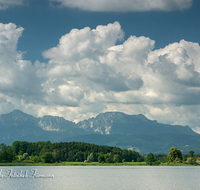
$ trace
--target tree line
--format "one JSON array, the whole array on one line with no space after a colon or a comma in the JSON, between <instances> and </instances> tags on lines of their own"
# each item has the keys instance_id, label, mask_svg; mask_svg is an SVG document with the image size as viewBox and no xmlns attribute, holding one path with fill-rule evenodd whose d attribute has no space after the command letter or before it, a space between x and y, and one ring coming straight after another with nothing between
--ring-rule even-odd
<instances>
[{"instance_id":1,"label":"tree line","mask_svg":"<svg viewBox=\"0 0 200 190\"><path fill-rule=\"evenodd\" d=\"M52 143L49 141L46 142L42 141L35 142L19 141L14 141L11 146L7 146L3 143L2 146L6 147L5 149L10 151L10 153L13 157L12 156L12 161L23 161L31 158L35 162L44 162L49 163L65 161L70 162L82 162L86 161L96 162L100 161L101 162L119 162L124 161L128 162L135 161L144 161L143 155L140 155L138 152L130 150L123 150L117 147L104 146L87 143L81 142L66 142ZM0 162L5 162L8 160L0 158Z\"/></svg>"},{"instance_id":2,"label":"tree line","mask_svg":"<svg viewBox=\"0 0 200 190\"><path fill-rule=\"evenodd\" d=\"M190 150L189 155L182 155L181 151L175 147L171 147L168 155L154 155L152 152L145 156L141 155L135 151L123 149L116 147L104 146L81 142L62 142L52 143L49 141L46 142L42 141L35 142L19 141L14 141L11 146L6 146L4 143L0 144L0 163L11 162L24 162L37 163L41 162L45 163L64 162L85 162L83 161L92 162L106 163L125 162L145 162L149 165L158 165L162 162L175 163L181 163L196 164L196 158L194 155L194 151Z\"/></svg>"},{"instance_id":3,"label":"tree line","mask_svg":"<svg viewBox=\"0 0 200 190\"><path fill-rule=\"evenodd\" d=\"M186 164L197 165L197 161L196 163L197 158L199 155L194 156L194 151L189 151L189 154L185 155L183 155L181 151L176 148L178 147L171 147L169 151L168 155L157 155L157 157L152 153L150 153L146 156L145 161L148 165L158 165L162 162L172 163L177 164L181 163Z\"/></svg>"}]
</instances>

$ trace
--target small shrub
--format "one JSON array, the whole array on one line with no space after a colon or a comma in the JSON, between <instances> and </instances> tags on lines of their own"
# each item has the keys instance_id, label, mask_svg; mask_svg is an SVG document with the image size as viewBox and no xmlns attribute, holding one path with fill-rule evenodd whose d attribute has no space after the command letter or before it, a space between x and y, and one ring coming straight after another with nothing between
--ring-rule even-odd
<instances>
[{"instance_id":1,"label":"small shrub","mask_svg":"<svg viewBox=\"0 0 200 190\"><path fill-rule=\"evenodd\" d=\"M27 159L28 155L28 153L24 153L23 155L23 159Z\"/></svg>"},{"instance_id":2,"label":"small shrub","mask_svg":"<svg viewBox=\"0 0 200 190\"><path fill-rule=\"evenodd\" d=\"M115 154L113 158L113 162L115 163L119 163L123 161L122 160L120 156L121 155Z\"/></svg>"},{"instance_id":3,"label":"small shrub","mask_svg":"<svg viewBox=\"0 0 200 190\"><path fill-rule=\"evenodd\" d=\"M94 157L93 153L89 153L91 154L87 156L87 161L89 162L93 162L94 161Z\"/></svg>"},{"instance_id":4,"label":"small shrub","mask_svg":"<svg viewBox=\"0 0 200 190\"><path fill-rule=\"evenodd\" d=\"M20 152L17 154L22 155L25 153L23 151L18 151Z\"/></svg>"},{"instance_id":5,"label":"small shrub","mask_svg":"<svg viewBox=\"0 0 200 190\"><path fill-rule=\"evenodd\" d=\"M160 160L158 160L154 162L153 161L152 165L160 165L161 164Z\"/></svg>"},{"instance_id":6,"label":"small shrub","mask_svg":"<svg viewBox=\"0 0 200 190\"><path fill-rule=\"evenodd\" d=\"M177 156L174 163L182 163L182 160L179 158Z\"/></svg>"},{"instance_id":7,"label":"small shrub","mask_svg":"<svg viewBox=\"0 0 200 190\"><path fill-rule=\"evenodd\" d=\"M197 163L195 161L194 158L190 157L188 158L187 159L187 163L193 165Z\"/></svg>"},{"instance_id":8,"label":"small shrub","mask_svg":"<svg viewBox=\"0 0 200 190\"><path fill-rule=\"evenodd\" d=\"M36 156L33 158L33 162L38 163L40 160L38 156Z\"/></svg>"},{"instance_id":9,"label":"small shrub","mask_svg":"<svg viewBox=\"0 0 200 190\"><path fill-rule=\"evenodd\" d=\"M23 155L19 155L18 158L19 161L23 161Z\"/></svg>"},{"instance_id":10,"label":"small shrub","mask_svg":"<svg viewBox=\"0 0 200 190\"><path fill-rule=\"evenodd\" d=\"M16 159L11 162L13 163L19 163L20 162L19 159Z\"/></svg>"},{"instance_id":11,"label":"small shrub","mask_svg":"<svg viewBox=\"0 0 200 190\"><path fill-rule=\"evenodd\" d=\"M22 163L35 163L31 160L23 160Z\"/></svg>"}]
</instances>

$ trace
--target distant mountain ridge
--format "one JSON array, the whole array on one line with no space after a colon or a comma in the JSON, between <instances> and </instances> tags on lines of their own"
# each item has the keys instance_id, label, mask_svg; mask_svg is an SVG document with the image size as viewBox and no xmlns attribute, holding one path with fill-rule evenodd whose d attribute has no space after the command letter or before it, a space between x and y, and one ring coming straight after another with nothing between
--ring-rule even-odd
<instances>
[{"instance_id":1,"label":"distant mountain ridge","mask_svg":"<svg viewBox=\"0 0 200 190\"><path fill-rule=\"evenodd\" d=\"M128 115L124 113L118 112L105 112L107 113L103 113L99 114L96 118L91 118L87 120L82 121L77 124L79 127L85 129L86 131L103 134L119 134L124 135L145 134L181 134L194 135L198 135L192 129L187 126L184 127L179 125L170 125L158 123L154 119L154 121L148 119L143 115L142 114L136 115Z\"/></svg>"},{"instance_id":2,"label":"distant mountain ridge","mask_svg":"<svg viewBox=\"0 0 200 190\"><path fill-rule=\"evenodd\" d=\"M69 125L75 127L75 123L66 120L62 117L54 116L44 116L41 118L35 118L34 116L21 112L23 111L18 110L14 110L13 112L6 114L4 114L0 115L0 127L1 125L14 126L12 125L16 126L21 125L27 122L28 122L35 125L34 127L39 127L47 131L59 131L66 130Z\"/></svg>"},{"instance_id":3,"label":"distant mountain ridge","mask_svg":"<svg viewBox=\"0 0 200 190\"><path fill-rule=\"evenodd\" d=\"M76 123L66 120L62 117L54 116L44 116L40 118L35 117L18 110L14 110L13 112L0 115L0 131L1 129L0 138L1 142L9 144L17 140L23 140L31 142L40 141L45 141L50 140L51 142L70 141L81 141L103 145L116 146L123 148L127 148L140 151L141 153L150 152L161 152L168 151L171 145L180 147L191 146L194 144L200 144L200 135L194 132L190 127L186 126L185 127L178 125L169 125L150 120L141 114L137 115L130 115L120 112L111 112L101 113L95 117Z\"/></svg>"},{"instance_id":4,"label":"distant mountain ridge","mask_svg":"<svg viewBox=\"0 0 200 190\"><path fill-rule=\"evenodd\" d=\"M62 138L70 136L70 137L82 134L86 134L84 130L83 129L79 129L74 122L72 122L68 121L61 117L53 116L45 116L41 118L36 118L19 110L14 110L13 112L6 114L4 114L0 115L0 131L1 129L0 137L1 141L10 144L14 141L18 140L35 141L41 140L45 141L47 140L56 141L61 139L59 138Z\"/></svg>"},{"instance_id":5,"label":"distant mountain ridge","mask_svg":"<svg viewBox=\"0 0 200 190\"><path fill-rule=\"evenodd\" d=\"M54 116L43 116L42 118L38 118L38 124L43 130L50 131L64 131L68 129L70 125L71 128L72 127L76 127L76 124L73 122L66 120L62 117Z\"/></svg>"}]
</instances>

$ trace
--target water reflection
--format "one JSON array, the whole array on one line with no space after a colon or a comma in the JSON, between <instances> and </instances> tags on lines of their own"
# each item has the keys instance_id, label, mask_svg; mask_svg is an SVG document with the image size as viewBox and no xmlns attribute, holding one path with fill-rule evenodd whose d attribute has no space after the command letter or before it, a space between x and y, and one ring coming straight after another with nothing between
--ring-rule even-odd
<instances>
[{"instance_id":1,"label":"water reflection","mask_svg":"<svg viewBox=\"0 0 200 190\"><path fill-rule=\"evenodd\" d=\"M6 190L21 189L28 189L32 190L33 189L52 190L56 189L83 190L85 189L90 190L98 190L102 189L115 190L131 190L135 189L140 190L166 190L189 189L199 189L200 185L200 179L199 181L200 171L200 167L189 167L151 166L35 166L37 167L29 166L19 166L15 167L0 167L5 175L5 170L11 169L15 172L18 172L28 170L31 175L30 170L37 169L38 174L47 175L54 175L54 178L14 178L0 179L0 189Z\"/></svg>"}]
</instances>

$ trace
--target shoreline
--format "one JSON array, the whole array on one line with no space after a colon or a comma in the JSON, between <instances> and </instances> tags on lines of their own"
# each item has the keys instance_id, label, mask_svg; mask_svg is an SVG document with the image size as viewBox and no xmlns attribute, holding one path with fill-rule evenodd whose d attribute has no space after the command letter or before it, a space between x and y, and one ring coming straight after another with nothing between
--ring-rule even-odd
<instances>
[{"instance_id":1,"label":"shoreline","mask_svg":"<svg viewBox=\"0 0 200 190\"><path fill-rule=\"evenodd\" d=\"M159 165L148 165L144 162L133 162L115 163L107 163L89 162L90 163L82 162L62 162L60 163L0 163L0 166L200 166L199 164L195 165L186 164L178 163L169 163L171 164L166 163L162 163Z\"/></svg>"}]
</instances>

